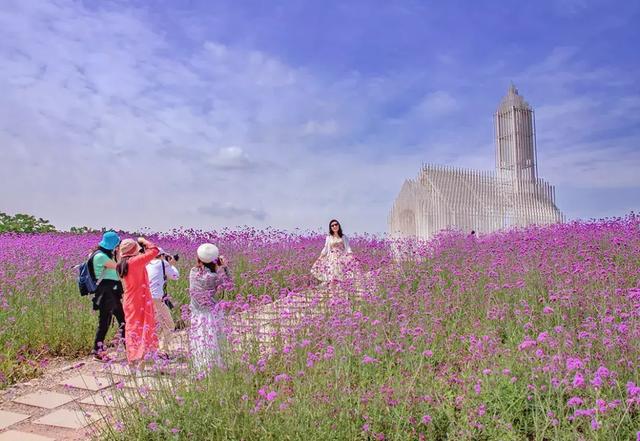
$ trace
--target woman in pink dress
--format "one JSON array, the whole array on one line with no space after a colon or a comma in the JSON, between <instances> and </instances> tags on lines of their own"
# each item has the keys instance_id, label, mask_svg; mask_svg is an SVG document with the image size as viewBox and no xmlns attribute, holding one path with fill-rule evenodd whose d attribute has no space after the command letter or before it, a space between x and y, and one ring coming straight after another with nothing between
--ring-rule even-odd
<instances>
[{"instance_id":1,"label":"woman in pink dress","mask_svg":"<svg viewBox=\"0 0 640 441\"><path fill-rule=\"evenodd\" d=\"M132 239L126 239L121 242L120 249L120 260L117 265L117 271L124 285L123 306L127 331L125 335L127 358L130 363L144 360L145 356L157 352L158 348L158 340L156 332L155 312L146 269L146 265L159 254L158 247L145 239L139 238L137 242ZM141 253L141 244L144 248L144 253Z\"/></svg>"},{"instance_id":2,"label":"woman in pink dress","mask_svg":"<svg viewBox=\"0 0 640 441\"><path fill-rule=\"evenodd\" d=\"M344 281L351 278L354 278L359 271L359 265L352 253L347 237L343 234L341 226L337 220L334 219L329 222L329 234L326 238L324 247L319 257L311 268L311 274L323 283L330 283L336 281Z\"/></svg>"}]
</instances>

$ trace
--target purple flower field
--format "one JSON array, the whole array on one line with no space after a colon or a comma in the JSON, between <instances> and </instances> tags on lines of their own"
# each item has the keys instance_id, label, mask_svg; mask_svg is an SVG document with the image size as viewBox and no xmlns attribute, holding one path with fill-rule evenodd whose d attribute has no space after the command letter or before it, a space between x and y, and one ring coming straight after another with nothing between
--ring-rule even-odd
<instances>
[{"instance_id":1,"label":"purple flower field","mask_svg":"<svg viewBox=\"0 0 640 441\"><path fill-rule=\"evenodd\" d=\"M180 268L184 275L193 264L195 247L205 240L217 243L230 262L234 281L225 294L227 314L295 292L317 295L321 310L296 324L291 338L274 344L275 352L269 358L247 348L228 352L225 366L120 414L114 429L103 433L109 439L562 439L637 439L640 423L640 217L631 217L528 228L473 238L454 233L443 234L428 243L394 242L368 237L353 238L352 247L367 276L367 282L318 291L309 271L323 244L321 235L295 235L282 232L248 230L211 233L183 232L156 238L162 247L181 254ZM37 365L50 355L88 352L95 324L88 300L79 298L69 266L79 261L99 237L50 234L35 236L0 236L1 287L0 342L6 348L0 361L5 384L30 373L19 371L12 357L22 357ZM179 304L188 302L185 278L169 289ZM80 338L65 332L71 321L81 324ZM57 308L59 315L43 319L49 309ZM19 340L25 328L30 339Z\"/></svg>"},{"instance_id":2,"label":"purple flower field","mask_svg":"<svg viewBox=\"0 0 640 441\"><path fill-rule=\"evenodd\" d=\"M101 233L79 234L61 233L31 234L10 234L0 234L0 348L0 387L37 374L52 356L71 356L85 355L90 351L97 320L88 297L80 298L75 280L77 273L73 266L83 261L100 240ZM161 234L152 234L148 237L172 254L178 253L181 257L177 265L182 274L181 279L170 284L169 291L177 307L175 314L178 319L181 309L188 320L187 308L178 307L189 303L187 277L190 268L195 265L195 251L198 245L207 241L216 243L231 263L234 282L225 292L226 307L232 309L266 301L316 284L308 271L322 246L324 238L313 234L294 234L273 230L258 230L248 228L238 231L224 230L218 233L184 230ZM362 238L363 249L383 249L383 242L373 239ZM140 234L121 233L122 237L136 237Z\"/></svg>"}]
</instances>

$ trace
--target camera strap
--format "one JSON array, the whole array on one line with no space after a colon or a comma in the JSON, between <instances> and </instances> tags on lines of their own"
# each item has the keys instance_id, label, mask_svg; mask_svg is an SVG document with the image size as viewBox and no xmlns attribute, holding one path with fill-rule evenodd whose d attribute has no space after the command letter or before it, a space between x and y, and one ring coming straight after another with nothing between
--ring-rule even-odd
<instances>
[{"instance_id":1,"label":"camera strap","mask_svg":"<svg viewBox=\"0 0 640 441\"><path fill-rule=\"evenodd\" d=\"M166 296L166 290L167 278L165 266L164 259L161 258L162 271L163 275L163 292Z\"/></svg>"},{"instance_id":2,"label":"camera strap","mask_svg":"<svg viewBox=\"0 0 640 441\"><path fill-rule=\"evenodd\" d=\"M161 262L163 274L164 283L163 284L163 297L162 299L164 303L169 309L173 309L175 307L174 306L170 300L168 295L166 291L167 281L166 270L165 266L164 259L161 259Z\"/></svg>"}]
</instances>

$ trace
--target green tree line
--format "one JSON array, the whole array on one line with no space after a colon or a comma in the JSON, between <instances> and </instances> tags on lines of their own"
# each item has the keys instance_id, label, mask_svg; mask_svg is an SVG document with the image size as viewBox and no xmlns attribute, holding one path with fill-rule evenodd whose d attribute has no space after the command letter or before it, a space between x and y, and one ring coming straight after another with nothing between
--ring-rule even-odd
<instances>
[{"instance_id":1,"label":"green tree line","mask_svg":"<svg viewBox=\"0 0 640 441\"><path fill-rule=\"evenodd\" d=\"M12 216L4 212L0 212L0 233L12 232L17 233L42 233L58 231L55 226L51 224L48 220L41 218L37 218L34 216L29 214L19 213ZM106 229L97 230L86 226L80 227L71 227L69 230L70 233L78 234L82 234L90 232L105 231Z\"/></svg>"},{"instance_id":2,"label":"green tree line","mask_svg":"<svg viewBox=\"0 0 640 441\"><path fill-rule=\"evenodd\" d=\"M37 218L34 216L27 214L19 213L12 216L4 212L0 212L0 233L8 232L27 233L37 233L52 232L56 231L55 226L51 225L49 221L42 218Z\"/></svg>"}]
</instances>

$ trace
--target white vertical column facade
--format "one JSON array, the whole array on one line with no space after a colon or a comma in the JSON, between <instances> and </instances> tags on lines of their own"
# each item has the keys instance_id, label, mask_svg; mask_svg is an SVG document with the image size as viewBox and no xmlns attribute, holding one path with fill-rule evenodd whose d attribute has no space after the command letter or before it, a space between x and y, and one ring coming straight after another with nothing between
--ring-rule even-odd
<instances>
[{"instance_id":1,"label":"white vertical column facade","mask_svg":"<svg viewBox=\"0 0 640 441\"><path fill-rule=\"evenodd\" d=\"M533 110L518 92L515 86L511 85L506 96L502 99L494 116L494 126L496 147L495 154L496 168L494 172L467 170L435 165L423 165L417 179L406 181L394 203L388 219L390 233L394 236L417 236L421 238L429 238L443 229L454 229L487 233L507 227L562 222L565 218L555 205L555 187L538 177L535 126L535 116Z\"/></svg>"}]
</instances>

